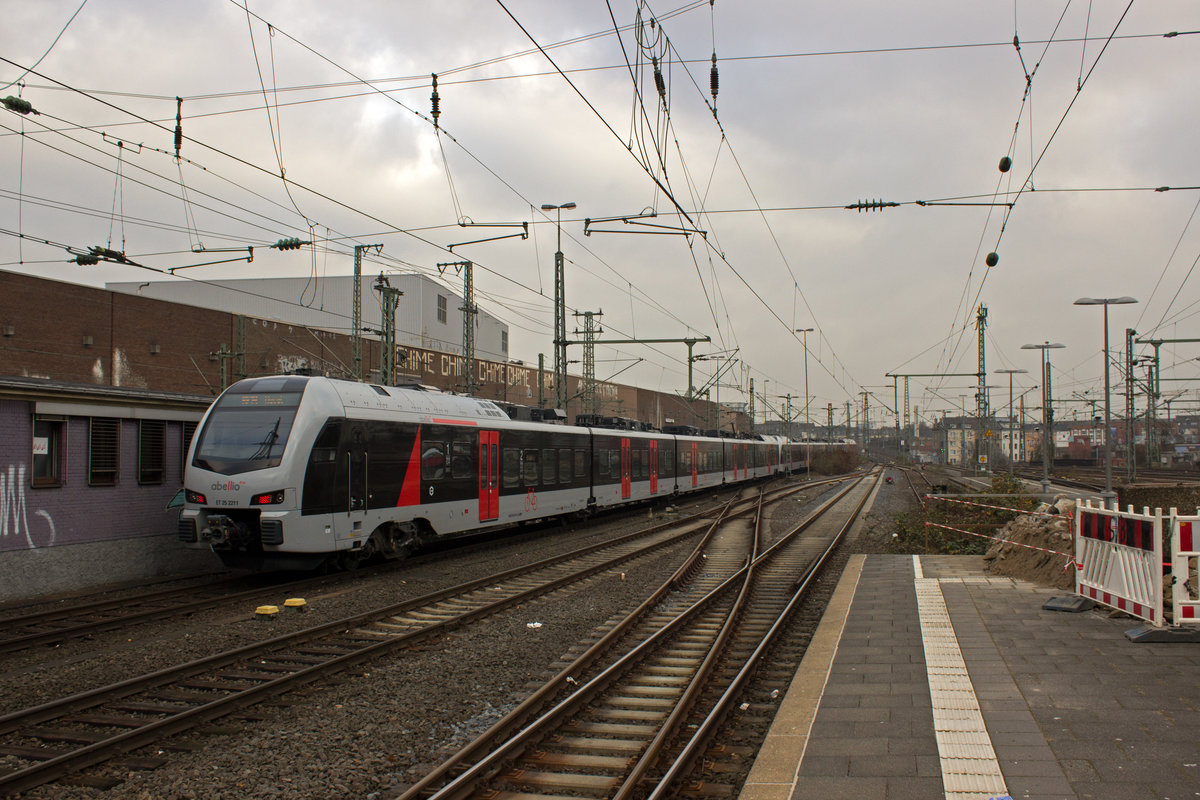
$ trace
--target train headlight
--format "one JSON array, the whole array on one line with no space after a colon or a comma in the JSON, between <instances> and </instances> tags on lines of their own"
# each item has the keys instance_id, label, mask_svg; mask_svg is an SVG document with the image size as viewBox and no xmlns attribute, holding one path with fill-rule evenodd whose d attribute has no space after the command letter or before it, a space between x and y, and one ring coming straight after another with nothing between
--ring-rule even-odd
<instances>
[{"instance_id":1,"label":"train headlight","mask_svg":"<svg viewBox=\"0 0 1200 800\"><path fill-rule=\"evenodd\" d=\"M267 505L280 504L284 502L285 490L279 490L274 492L255 494L251 500L251 505Z\"/></svg>"},{"instance_id":2,"label":"train headlight","mask_svg":"<svg viewBox=\"0 0 1200 800\"><path fill-rule=\"evenodd\" d=\"M190 503L203 505L207 503L206 497L204 494L190 490L185 490L185 498L186 502Z\"/></svg>"}]
</instances>

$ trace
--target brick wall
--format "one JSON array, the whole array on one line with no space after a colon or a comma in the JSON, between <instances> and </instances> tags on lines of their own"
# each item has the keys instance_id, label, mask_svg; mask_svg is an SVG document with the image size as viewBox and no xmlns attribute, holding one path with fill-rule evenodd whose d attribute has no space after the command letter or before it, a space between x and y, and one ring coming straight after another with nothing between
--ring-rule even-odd
<instances>
[{"instance_id":1,"label":"brick wall","mask_svg":"<svg viewBox=\"0 0 1200 800\"><path fill-rule=\"evenodd\" d=\"M0 399L0 482L0 552L153 536L174 531L176 512L166 512L165 505L182 485L181 422L166 422L164 476L161 484L138 484L138 420L124 419L120 425L120 464L116 486L89 486L89 418L71 416L63 426L61 486L34 489L30 482L33 408L30 402Z\"/></svg>"},{"instance_id":2,"label":"brick wall","mask_svg":"<svg viewBox=\"0 0 1200 800\"><path fill-rule=\"evenodd\" d=\"M0 336L0 374L199 394L218 394L223 361L228 384L247 375L280 374L303 366L337 377L347 377L353 367L351 337L275 321L244 318L225 312L0 271L0 333L13 334ZM705 425L707 402L700 400L687 403L677 395L616 384L601 386L602 415L630 417L657 424L660 416L676 418L676 424ZM537 406L537 366L481 362L476 370L479 397ZM397 373L446 390L461 390L465 379L462 357L429 350L398 347ZM380 342L369 338L362 341L362 374L369 380L378 380ZM544 375L546 403L553 404L552 371L548 367ZM580 394L580 377L568 375L568 396ZM568 403L568 420L582 411L578 397ZM244 356L237 358L239 323L244 331ZM739 414L738 430L748 430L748 421Z\"/></svg>"}]
</instances>

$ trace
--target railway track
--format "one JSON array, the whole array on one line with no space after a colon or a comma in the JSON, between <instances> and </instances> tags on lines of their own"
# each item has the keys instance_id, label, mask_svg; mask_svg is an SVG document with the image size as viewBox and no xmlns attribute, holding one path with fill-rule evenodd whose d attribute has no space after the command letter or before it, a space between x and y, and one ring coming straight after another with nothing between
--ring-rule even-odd
<instances>
[{"instance_id":1,"label":"railway track","mask_svg":"<svg viewBox=\"0 0 1200 800\"><path fill-rule=\"evenodd\" d=\"M0 776L0 795L20 792L122 756L126 767L151 768L160 763L159 752L152 757L125 756L153 744L169 751L171 744L161 744L172 736L246 709L261 701L325 679L335 673L419 643L444 632L615 569L661 549L703 534L709 523L700 515L652 528L410 600L246 646L0 716L0 755L5 763L18 765ZM773 492L776 497L807 490L820 482L793 485ZM722 514L747 513L748 504L729 501ZM92 775L93 784L112 785L103 778Z\"/></svg>"},{"instance_id":2,"label":"railway track","mask_svg":"<svg viewBox=\"0 0 1200 800\"><path fill-rule=\"evenodd\" d=\"M863 475L790 532L768 547L760 533L761 497L753 520L734 520L715 529L699 543L688 560L637 609L483 735L399 795L399 800L506 798L562 800L566 797L622 798L674 796L702 758L711 758L711 743L723 721L748 706L741 694L806 594L810 582L863 507L879 477L868 483ZM733 787L707 784L701 795L730 797Z\"/></svg>"},{"instance_id":3,"label":"railway track","mask_svg":"<svg viewBox=\"0 0 1200 800\"><path fill-rule=\"evenodd\" d=\"M926 506L925 494L933 489L933 485L923 471L910 468L899 468L899 470L904 476L907 484L914 495L918 504L923 508ZM922 488L918 488L918 484L922 484ZM914 480L914 473L918 477Z\"/></svg>"},{"instance_id":4,"label":"railway track","mask_svg":"<svg viewBox=\"0 0 1200 800\"><path fill-rule=\"evenodd\" d=\"M0 616L0 655L34 647L131 627L147 621L190 615L219 605L263 596L269 592L276 596L282 591L299 592L352 580L368 572L402 569L428 557L418 556L400 562L390 562L360 569L354 572L312 576L282 583L272 583L241 590L244 580L221 580L212 583L160 590L113 599L82 599L65 603L51 609L21 615ZM463 537L456 544L463 544L479 538L489 547L495 538ZM712 514L710 509L700 515Z\"/></svg>"},{"instance_id":5,"label":"railway track","mask_svg":"<svg viewBox=\"0 0 1200 800\"><path fill-rule=\"evenodd\" d=\"M50 644L107 631L120 629L149 620L194 613L223 603L261 596L265 593L302 588L312 585L314 578L245 589L233 588L243 584L235 579L195 586L167 589L114 599L78 602L50 610L0 618L0 655L40 645Z\"/></svg>"}]
</instances>

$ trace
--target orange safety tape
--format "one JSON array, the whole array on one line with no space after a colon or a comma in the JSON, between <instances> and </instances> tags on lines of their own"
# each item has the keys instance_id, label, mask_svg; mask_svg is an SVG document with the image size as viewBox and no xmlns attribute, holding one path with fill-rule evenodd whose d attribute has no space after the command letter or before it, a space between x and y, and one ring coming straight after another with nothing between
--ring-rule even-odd
<instances>
[{"instance_id":1,"label":"orange safety tape","mask_svg":"<svg viewBox=\"0 0 1200 800\"><path fill-rule=\"evenodd\" d=\"M1069 520L1073 518L1073 514L1053 514L1046 512L1024 510L1016 508L979 503L932 495L925 495L926 499L930 499L965 505L1004 511L1011 511L1016 513L1055 518L1064 518Z\"/></svg>"},{"instance_id":2,"label":"orange safety tape","mask_svg":"<svg viewBox=\"0 0 1200 800\"><path fill-rule=\"evenodd\" d=\"M1075 562L1072 555L1049 549L1021 543L1006 539L999 538L935 523L926 522L924 526L939 528L959 533L1000 542L1003 542L1017 546L1061 556L1068 559L1068 563L1064 566L1064 570L1073 565L1077 570L1082 570L1082 564Z\"/></svg>"}]
</instances>

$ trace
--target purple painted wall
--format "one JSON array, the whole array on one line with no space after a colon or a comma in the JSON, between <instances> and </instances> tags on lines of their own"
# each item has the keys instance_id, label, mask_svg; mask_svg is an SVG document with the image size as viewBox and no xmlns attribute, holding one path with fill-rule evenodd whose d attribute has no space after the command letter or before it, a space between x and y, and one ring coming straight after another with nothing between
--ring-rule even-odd
<instances>
[{"instance_id":1,"label":"purple painted wall","mask_svg":"<svg viewBox=\"0 0 1200 800\"><path fill-rule=\"evenodd\" d=\"M120 463L116 486L88 486L89 419L72 415L64 425L65 439L62 445L62 486L41 488L31 486L33 426L32 402L0 399L0 552L159 535L175 531L177 510L165 511L165 505L182 486L182 424L175 420L166 422L164 474L162 484L142 485L138 484L138 421L124 418L120 426Z\"/></svg>"}]
</instances>

